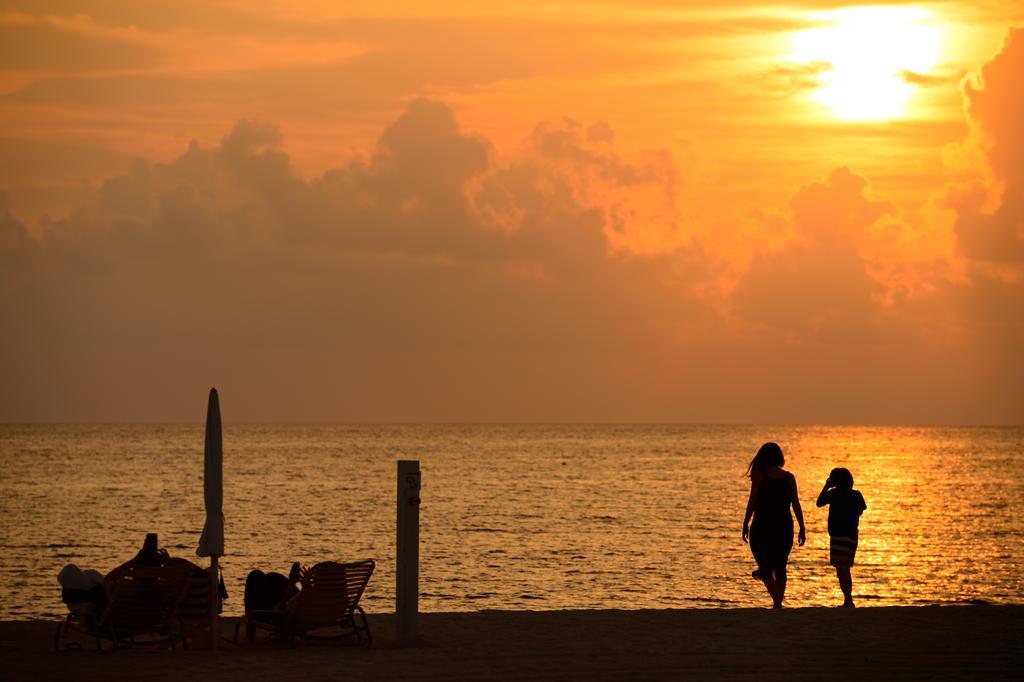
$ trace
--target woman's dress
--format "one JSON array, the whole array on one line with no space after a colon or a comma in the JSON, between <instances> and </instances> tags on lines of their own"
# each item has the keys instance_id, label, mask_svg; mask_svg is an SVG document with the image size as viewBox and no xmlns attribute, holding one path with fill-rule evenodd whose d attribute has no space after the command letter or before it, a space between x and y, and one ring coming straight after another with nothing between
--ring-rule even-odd
<instances>
[{"instance_id":1,"label":"woman's dress","mask_svg":"<svg viewBox=\"0 0 1024 682\"><path fill-rule=\"evenodd\" d=\"M766 575L772 571L784 572L793 543L793 520L790 510L793 497L793 486L790 480L792 474L788 473L777 479L764 475L758 490L750 533L750 546L761 573Z\"/></svg>"}]
</instances>

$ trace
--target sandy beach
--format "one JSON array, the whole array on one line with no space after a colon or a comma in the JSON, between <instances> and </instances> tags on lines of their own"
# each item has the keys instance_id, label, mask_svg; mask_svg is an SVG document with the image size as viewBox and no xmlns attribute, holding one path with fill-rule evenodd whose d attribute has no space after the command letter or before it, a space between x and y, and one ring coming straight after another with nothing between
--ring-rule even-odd
<instances>
[{"instance_id":1,"label":"sandy beach","mask_svg":"<svg viewBox=\"0 0 1024 682\"><path fill-rule=\"evenodd\" d=\"M419 646L400 650L393 645L391 614L370 615L376 638L374 648L315 646L284 649L266 643L212 651L121 652L101 655L90 652L53 653L49 645L55 623L38 621L0 623L0 654L4 679L132 679L179 680L214 674L220 679L272 680L353 678L358 679L683 679L820 679L824 677L891 679L1019 679L1024 671L1024 606L930 606L845 610L820 608L772 610L744 609L710 610L576 611L498 611L421 614Z\"/></svg>"}]
</instances>

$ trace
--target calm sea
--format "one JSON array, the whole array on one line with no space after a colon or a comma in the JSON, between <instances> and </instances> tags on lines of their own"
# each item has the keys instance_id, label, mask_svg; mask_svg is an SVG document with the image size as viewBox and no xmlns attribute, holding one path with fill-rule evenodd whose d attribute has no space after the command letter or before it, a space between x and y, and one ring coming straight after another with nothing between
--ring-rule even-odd
<instances>
[{"instance_id":1,"label":"calm sea","mask_svg":"<svg viewBox=\"0 0 1024 682\"><path fill-rule=\"evenodd\" d=\"M770 605L762 586L749 577L754 563L739 533L749 484L742 476L746 464L764 440L779 441L798 480L809 531L807 546L793 549L788 605L837 605L840 596L827 554L826 511L813 503L831 467L850 467L867 502L854 577L856 595L861 606L973 602L1024 603L1024 563L1021 559L1024 429L954 428L505 425L241 425L225 424L225 503L227 555L222 561L230 594L226 613L241 612L244 577L251 568L286 572L291 561L373 558L379 565L363 602L371 612L393 610L396 459L419 459L422 467L421 550L421 610L738 607ZM52 617L64 613L54 575L69 561L104 572L134 555L147 531L155 531L172 554L192 558L202 525L202 426L7 426L0 426L0 565L4 586L0 618Z\"/></svg>"}]
</instances>

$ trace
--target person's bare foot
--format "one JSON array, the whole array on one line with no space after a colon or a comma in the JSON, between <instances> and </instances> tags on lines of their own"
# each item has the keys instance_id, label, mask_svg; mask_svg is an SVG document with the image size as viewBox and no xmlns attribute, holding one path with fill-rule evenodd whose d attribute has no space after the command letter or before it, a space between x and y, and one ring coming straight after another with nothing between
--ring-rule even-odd
<instances>
[{"instance_id":1,"label":"person's bare foot","mask_svg":"<svg viewBox=\"0 0 1024 682\"><path fill-rule=\"evenodd\" d=\"M844 603L839 607L842 608L855 608L855 605L852 599L849 599L844 601Z\"/></svg>"}]
</instances>

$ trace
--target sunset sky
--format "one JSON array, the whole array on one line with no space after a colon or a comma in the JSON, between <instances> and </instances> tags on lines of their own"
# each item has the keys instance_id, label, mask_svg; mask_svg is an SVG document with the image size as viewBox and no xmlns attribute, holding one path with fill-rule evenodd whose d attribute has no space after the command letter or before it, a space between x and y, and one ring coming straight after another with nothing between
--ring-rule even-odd
<instances>
[{"instance_id":1,"label":"sunset sky","mask_svg":"<svg viewBox=\"0 0 1024 682\"><path fill-rule=\"evenodd\" d=\"M392 2L3 0L0 14L0 421L201 421L210 385L220 389L224 421L599 421L777 423L1020 424L1024 418L1024 8L1019 1L915 3L612 1L544 3Z\"/></svg>"}]
</instances>

